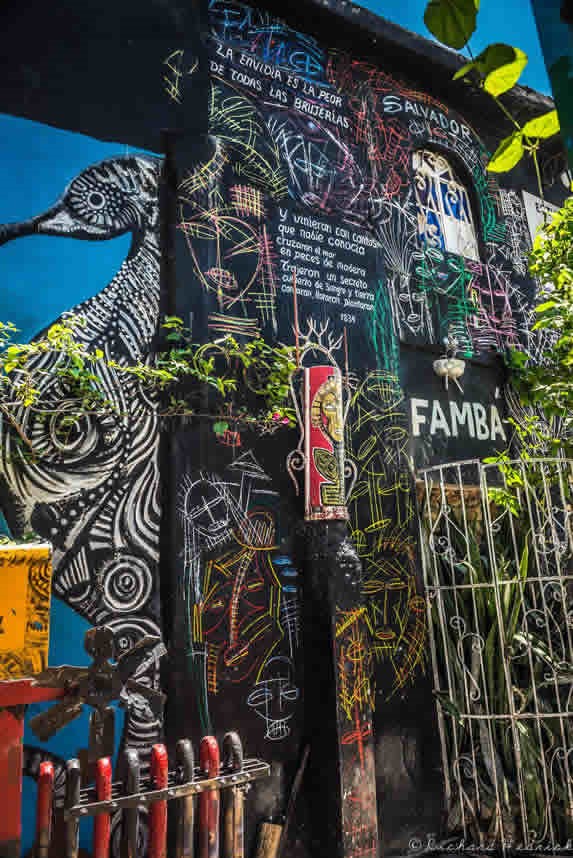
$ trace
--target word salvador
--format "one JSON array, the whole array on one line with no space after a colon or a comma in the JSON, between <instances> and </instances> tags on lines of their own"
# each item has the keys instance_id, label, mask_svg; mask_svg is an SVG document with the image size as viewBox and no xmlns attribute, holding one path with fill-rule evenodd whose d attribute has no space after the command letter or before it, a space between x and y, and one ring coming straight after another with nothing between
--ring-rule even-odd
<instances>
[{"instance_id":1,"label":"word salvador","mask_svg":"<svg viewBox=\"0 0 573 858\"><path fill-rule=\"evenodd\" d=\"M459 136L468 141L472 141L472 135L470 129L464 124L452 118L448 118L443 112L422 104L394 95L388 95L383 98L383 107L384 113L388 114L401 113L411 113L419 118L428 120L429 122L440 126L443 130L448 131L454 135Z\"/></svg>"}]
</instances>

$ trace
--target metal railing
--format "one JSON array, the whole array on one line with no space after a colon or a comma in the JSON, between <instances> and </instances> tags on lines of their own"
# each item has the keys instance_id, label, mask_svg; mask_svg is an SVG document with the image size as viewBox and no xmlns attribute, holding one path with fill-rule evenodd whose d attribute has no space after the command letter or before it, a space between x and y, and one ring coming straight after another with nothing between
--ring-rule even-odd
<instances>
[{"instance_id":1,"label":"metal railing","mask_svg":"<svg viewBox=\"0 0 573 858\"><path fill-rule=\"evenodd\" d=\"M174 858L244 858L244 795L250 784L257 779L269 775L270 765L256 759L244 759L239 735L233 732L225 735L222 745L223 761L221 765L218 742L211 735L202 739L199 751L199 766L195 766L192 744L185 738L176 745L176 768L169 772L167 750L162 744L152 746L150 775L144 778L137 751L128 749L123 756L123 781L112 783L112 766L108 757L97 761L95 784L81 789L80 763L76 758L67 761L64 801L54 800L54 768L51 762L41 763L38 787L35 858L47 858L50 851L54 813L62 812L65 828L64 858L78 858L80 819L93 816L93 858L108 858L111 852L124 858L167 858L168 817L173 817L176 833L174 845L169 854Z\"/></svg>"},{"instance_id":2,"label":"metal railing","mask_svg":"<svg viewBox=\"0 0 573 858\"><path fill-rule=\"evenodd\" d=\"M573 540L572 527L573 475L571 462L561 459L539 459L486 465L475 461L443 465L423 471L423 496L420 520L423 564L429 618L434 690L436 696L447 809L446 834L460 836L465 845L500 849L557 851L573 847Z\"/></svg>"}]
</instances>

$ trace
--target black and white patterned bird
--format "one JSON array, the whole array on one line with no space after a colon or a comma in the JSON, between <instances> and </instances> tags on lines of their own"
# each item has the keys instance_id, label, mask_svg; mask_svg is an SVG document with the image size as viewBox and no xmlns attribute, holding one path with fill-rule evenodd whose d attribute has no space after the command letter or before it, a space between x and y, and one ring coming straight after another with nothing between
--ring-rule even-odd
<instances>
[{"instance_id":1,"label":"black and white patterned bird","mask_svg":"<svg viewBox=\"0 0 573 858\"><path fill-rule=\"evenodd\" d=\"M14 535L29 527L54 545L54 592L94 625L105 623L113 629L120 650L129 648L146 635L158 635L156 590L159 531L158 474L157 470L158 420L154 403L135 379L121 377L102 360L95 367L104 397L112 404L105 414L83 414L71 421L78 408L64 382L55 372L59 356L49 353L35 357L32 369L46 418L33 409L23 407L13 415L33 445L34 457L28 455L15 433L4 427L1 440L0 468L3 484L3 510ZM84 322L75 335L91 352L101 348L106 358L121 364L150 360L159 311L159 211L158 194L160 159L135 155L109 159L88 167L72 180L59 200L46 212L23 222L0 226L0 244L30 235L49 235L101 242L126 233L133 235L129 253L110 283L95 296L69 309ZM157 723L131 723L130 745L145 747L156 737Z\"/></svg>"}]
</instances>

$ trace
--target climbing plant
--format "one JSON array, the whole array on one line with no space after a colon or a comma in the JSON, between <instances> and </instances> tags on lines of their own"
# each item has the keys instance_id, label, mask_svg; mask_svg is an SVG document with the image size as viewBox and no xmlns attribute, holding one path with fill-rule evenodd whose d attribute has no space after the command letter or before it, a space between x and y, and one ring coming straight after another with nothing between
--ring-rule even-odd
<instances>
[{"instance_id":1,"label":"climbing plant","mask_svg":"<svg viewBox=\"0 0 573 858\"><path fill-rule=\"evenodd\" d=\"M29 410L48 417L55 406L45 394L50 381L57 381L68 404L73 404L60 424L60 431L71 430L82 415L114 412L115 407L105 395L100 368L116 373L117 384L129 376L147 390L156 392L159 413L168 416L179 414L211 419L215 434L224 434L230 426L248 426L262 433L295 425L295 413L289 403L289 380L295 368L294 348L280 344L272 346L259 337L242 344L230 335L205 344L193 343L190 332L179 317L169 315L161 323L164 346L149 362L123 363L108 357L101 349L89 350L79 337L86 321L79 315L67 314L43 335L27 343L17 343L18 328L11 322L0 322L0 410L6 421L33 455L32 445L25 432L23 415Z\"/></svg>"},{"instance_id":2,"label":"climbing plant","mask_svg":"<svg viewBox=\"0 0 573 858\"><path fill-rule=\"evenodd\" d=\"M526 482L535 484L535 474L529 467L530 461L541 456L573 458L573 198L569 198L545 225L535 239L529 259L529 271L540 283L535 310L537 318L533 330L548 330L547 345L540 358L533 362L523 350L511 349L506 357L512 384L524 409L519 420L510 418L507 422L512 429L511 446L494 457L485 459L485 463L496 463L504 479L504 487L489 489L490 500L509 509L514 517L520 514L519 492ZM547 465L545 477L550 485L557 475ZM514 461L516 446L519 454L519 461Z\"/></svg>"},{"instance_id":3,"label":"climbing plant","mask_svg":"<svg viewBox=\"0 0 573 858\"><path fill-rule=\"evenodd\" d=\"M535 239L529 262L529 270L539 281L541 285L535 310L537 318L533 329L548 329L554 333L540 360L534 364L529 361L526 354L515 350L509 353L509 363L513 381L523 403L541 409L546 416L559 418L563 427L558 445L568 455L573 455L573 198L569 198L562 207L544 227Z\"/></svg>"},{"instance_id":4,"label":"climbing plant","mask_svg":"<svg viewBox=\"0 0 573 858\"><path fill-rule=\"evenodd\" d=\"M188 379L213 389L219 397L215 402L215 412L209 415L215 419L214 432L219 433L226 430L223 418L226 414L235 421L254 424L262 431L268 431L279 426L293 426L296 421L294 410L289 406L290 378L296 367L293 347L279 344L270 345L260 337L240 343L231 335L200 345L193 343L191 333L178 316L167 316L161 324L168 347L161 350L153 364L141 363L124 366L110 360L109 366L127 375L134 375L144 386L168 391ZM168 396L168 409L170 413L195 413L188 392L186 397L173 393Z\"/></svg>"},{"instance_id":5,"label":"climbing plant","mask_svg":"<svg viewBox=\"0 0 573 858\"><path fill-rule=\"evenodd\" d=\"M500 98L517 83L528 61L527 54L520 49L504 43L496 43L489 45L475 57L468 42L477 28L480 0L428 0L424 16L424 22L430 31L441 43L457 50L468 49L469 61L454 74L453 79L462 79L476 86L490 96L514 128L512 132L501 140L489 161L487 168L490 172L501 173L512 170L527 152L532 157L536 172L540 196L544 197L538 160L538 151L542 140L559 132L559 123L556 110L552 110L520 124Z\"/></svg>"}]
</instances>

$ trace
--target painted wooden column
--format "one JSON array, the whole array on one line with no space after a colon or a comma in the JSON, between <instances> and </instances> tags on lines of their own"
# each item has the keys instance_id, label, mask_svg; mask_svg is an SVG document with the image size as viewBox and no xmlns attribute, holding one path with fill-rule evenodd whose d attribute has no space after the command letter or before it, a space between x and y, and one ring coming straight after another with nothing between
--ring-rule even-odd
<instances>
[{"instance_id":1,"label":"painted wooden column","mask_svg":"<svg viewBox=\"0 0 573 858\"><path fill-rule=\"evenodd\" d=\"M292 476L303 470L307 543L304 598L305 682L305 722L311 745L307 785L314 823L313 847L325 854L347 858L375 858L379 855L372 715L372 693L368 639L361 597L361 563L348 534L346 501L347 479L353 475L344 453L344 387L340 371L334 364L302 368L298 385L297 408L301 425L301 442L289 458L288 465Z\"/></svg>"}]
</instances>

